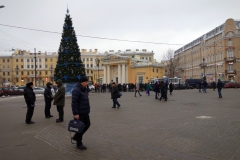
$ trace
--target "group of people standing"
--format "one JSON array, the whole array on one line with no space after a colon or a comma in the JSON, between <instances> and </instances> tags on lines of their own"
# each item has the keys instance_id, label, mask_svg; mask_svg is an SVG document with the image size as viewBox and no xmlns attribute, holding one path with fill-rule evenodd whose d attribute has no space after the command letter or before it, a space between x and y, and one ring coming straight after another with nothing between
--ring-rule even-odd
<instances>
[{"instance_id":1,"label":"group of people standing","mask_svg":"<svg viewBox=\"0 0 240 160\"><path fill-rule=\"evenodd\" d=\"M52 102L53 100L53 105L56 105L58 113L59 113L59 117L60 118L56 119L56 123L63 122L64 111L63 108L65 104L65 88L64 88L61 80L58 80L56 83L58 88L56 92L54 91L52 83L48 82L45 89L44 94L45 108L44 112L45 114L45 118L49 118L53 117L53 116L50 111ZM36 97L35 92L34 94L33 88L34 86L32 82L28 82L30 83L27 83L25 88L24 89L24 98L27 105L27 111L25 123L28 124L33 124L36 123L32 121L32 117L34 112Z\"/></svg>"},{"instance_id":2,"label":"group of people standing","mask_svg":"<svg viewBox=\"0 0 240 160\"><path fill-rule=\"evenodd\" d=\"M71 138L77 142L77 148L82 150L86 150L88 148L87 147L83 145L82 140L83 134L87 131L90 126L90 119L89 115L90 111L90 105L88 95L89 90L88 87L88 78L84 76L80 78L79 83L76 84L72 91L72 105L71 103L72 108L73 118L81 121L85 124L84 129L82 133L77 133ZM57 106L57 110L59 114L59 118L55 120L57 123L62 122L63 122L64 118L64 110L63 110L65 103L65 87L63 86L62 79L61 81L60 79L56 81L57 86L57 90L55 94L52 90L53 86L52 83L48 82L46 86L46 88L44 92L45 108L45 117L48 118L54 117L53 116L50 111L52 102L53 100L53 104ZM34 86L32 82L28 82L24 90L24 95L25 101L27 105L26 124L33 124L36 123L32 121L32 118L35 106L36 97L34 92L33 89Z\"/></svg>"},{"instance_id":3,"label":"group of people standing","mask_svg":"<svg viewBox=\"0 0 240 160\"><path fill-rule=\"evenodd\" d=\"M218 90L218 94L219 98L222 98L222 94L221 91L224 86L223 82L219 79L218 80L217 84L215 81L211 83L211 86L215 92L215 88L216 89ZM201 80L203 81L199 81L198 84L199 93L201 93L201 91L205 93L207 93L207 91L206 91L208 86L208 82L207 84L206 80Z\"/></svg>"}]
</instances>

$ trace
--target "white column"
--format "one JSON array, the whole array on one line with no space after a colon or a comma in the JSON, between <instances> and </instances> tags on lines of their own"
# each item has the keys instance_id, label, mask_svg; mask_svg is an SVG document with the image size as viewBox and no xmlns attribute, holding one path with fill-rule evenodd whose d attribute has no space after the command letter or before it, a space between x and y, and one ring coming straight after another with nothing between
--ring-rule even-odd
<instances>
[{"instance_id":1,"label":"white column","mask_svg":"<svg viewBox=\"0 0 240 160\"><path fill-rule=\"evenodd\" d=\"M118 82L120 85L121 81L121 64L118 64Z\"/></svg>"},{"instance_id":2,"label":"white column","mask_svg":"<svg viewBox=\"0 0 240 160\"><path fill-rule=\"evenodd\" d=\"M125 83L126 83L125 80L125 64L122 64L122 84Z\"/></svg>"},{"instance_id":3,"label":"white column","mask_svg":"<svg viewBox=\"0 0 240 160\"><path fill-rule=\"evenodd\" d=\"M45 63L45 58L42 58L41 63L42 61L42 68L45 69L45 65L44 61Z\"/></svg>"},{"instance_id":4,"label":"white column","mask_svg":"<svg viewBox=\"0 0 240 160\"><path fill-rule=\"evenodd\" d=\"M39 58L37 58L37 63L38 67L37 67L39 70Z\"/></svg>"},{"instance_id":5,"label":"white column","mask_svg":"<svg viewBox=\"0 0 240 160\"><path fill-rule=\"evenodd\" d=\"M86 59L87 61L87 59L86 56L84 60L86 60L84 62L85 66L85 70L87 67Z\"/></svg>"},{"instance_id":6,"label":"white column","mask_svg":"<svg viewBox=\"0 0 240 160\"><path fill-rule=\"evenodd\" d=\"M107 65L107 83L109 84L111 82L110 77L110 67L111 66Z\"/></svg>"},{"instance_id":7,"label":"white column","mask_svg":"<svg viewBox=\"0 0 240 160\"><path fill-rule=\"evenodd\" d=\"M106 72L106 66L103 66L104 74L103 83L106 84L107 83L106 80L107 77Z\"/></svg>"},{"instance_id":8,"label":"white column","mask_svg":"<svg viewBox=\"0 0 240 160\"><path fill-rule=\"evenodd\" d=\"M89 68L91 68L91 62L90 59L92 58L89 58Z\"/></svg>"},{"instance_id":9,"label":"white column","mask_svg":"<svg viewBox=\"0 0 240 160\"><path fill-rule=\"evenodd\" d=\"M32 57L30 60L29 69L31 69L31 63Z\"/></svg>"},{"instance_id":10,"label":"white column","mask_svg":"<svg viewBox=\"0 0 240 160\"><path fill-rule=\"evenodd\" d=\"M129 83L129 78L128 73L129 75L128 70L128 63L126 66L126 83Z\"/></svg>"},{"instance_id":11,"label":"white column","mask_svg":"<svg viewBox=\"0 0 240 160\"><path fill-rule=\"evenodd\" d=\"M93 67L96 67L95 58L93 58Z\"/></svg>"}]
</instances>

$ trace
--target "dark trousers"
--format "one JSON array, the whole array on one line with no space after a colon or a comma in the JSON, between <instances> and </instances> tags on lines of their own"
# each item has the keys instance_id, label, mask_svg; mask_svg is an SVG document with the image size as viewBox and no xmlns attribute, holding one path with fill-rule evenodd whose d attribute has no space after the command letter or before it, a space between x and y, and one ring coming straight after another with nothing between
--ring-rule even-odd
<instances>
[{"instance_id":1,"label":"dark trousers","mask_svg":"<svg viewBox=\"0 0 240 160\"><path fill-rule=\"evenodd\" d=\"M63 106L58 106L57 104L57 110L59 113L59 119L62 120L63 120L64 113Z\"/></svg>"},{"instance_id":2,"label":"dark trousers","mask_svg":"<svg viewBox=\"0 0 240 160\"><path fill-rule=\"evenodd\" d=\"M116 105L120 106L119 102L118 102L117 98L115 99L113 99L113 107L116 107Z\"/></svg>"},{"instance_id":3,"label":"dark trousers","mask_svg":"<svg viewBox=\"0 0 240 160\"><path fill-rule=\"evenodd\" d=\"M155 92L155 99L158 99L158 93L160 92Z\"/></svg>"},{"instance_id":4,"label":"dark trousers","mask_svg":"<svg viewBox=\"0 0 240 160\"><path fill-rule=\"evenodd\" d=\"M141 95L139 90L135 90L135 97L137 92L139 93L139 96L141 96Z\"/></svg>"},{"instance_id":5,"label":"dark trousers","mask_svg":"<svg viewBox=\"0 0 240 160\"><path fill-rule=\"evenodd\" d=\"M27 108L26 119L26 123L30 122L32 118L34 110L34 107L31 107L30 104L27 104Z\"/></svg>"},{"instance_id":6,"label":"dark trousers","mask_svg":"<svg viewBox=\"0 0 240 160\"><path fill-rule=\"evenodd\" d=\"M87 131L91 124L90 122L90 118L89 115L79 115L80 117L80 121L82 121L85 125L83 133L76 133L74 136L75 139L76 137L77 145L77 146L81 146L82 144L82 140L83 134Z\"/></svg>"},{"instance_id":7,"label":"dark trousers","mask_svg":"<svg viewBox=\"0 0 240 160\"><path fill-rule=\"evenodd\" d=\"M50 111L51 107L51 101L45 101L45 116L47 117L51 115Z\"/></svg>"},{"instance_id":8,"label":"dark trousers","mask_svg":"<svg viewBox=\"0 0 240 160\"><path fill-rule=\"evenodd\" d=\"M220 98L222 97L222 93L221 92L222 88L218 88L218 94Z\"/></svg>"}]
</instances>

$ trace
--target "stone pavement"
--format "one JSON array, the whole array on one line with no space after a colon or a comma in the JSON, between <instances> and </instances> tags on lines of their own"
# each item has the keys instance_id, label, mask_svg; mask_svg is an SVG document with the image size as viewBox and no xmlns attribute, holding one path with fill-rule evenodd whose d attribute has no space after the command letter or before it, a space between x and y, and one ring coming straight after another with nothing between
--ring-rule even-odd
<instances>
[{"instance_id":1,"label":"stone pavement","mask_svg":"<svg viewBox=\"0 0 240 160\"><path fill-rule=\"evenodd\" d=\"M56 106L52 106L51 110L54 117L50 119L45 119L44 112L44 102L42 96L38 97L33 118L36 123L32 125L27 125L24 123L26 110L26 106L22 97L10 98L0 98L0 160L21 159L31 160L54 159L63 160L68 159L105 160L116 160L120 159L124 160L155 159L179 159L188 160L221 159L225 160L233 159L240 160L240 122L239 89L223 89L223 99L219 99L216 91L208 90L208 93L200 93L196 90L188 90L174 91L167 102L155 100L153 91L149 97L142 92L143 97L134 97L132 92L124 93L122 97L119 101L122 106L118 109L112 109L112 103L109 93L90 93L91 112L90 116L92 125L84 136L83 142L89 149L85 151L77 150L74 145L70 143L70 136L67 127L68 122L72 117L70 105L71 105L71 97L66 97L65 118L64 123L56 124L55 120L57 116Z\"/></svg>"}]
</instances>

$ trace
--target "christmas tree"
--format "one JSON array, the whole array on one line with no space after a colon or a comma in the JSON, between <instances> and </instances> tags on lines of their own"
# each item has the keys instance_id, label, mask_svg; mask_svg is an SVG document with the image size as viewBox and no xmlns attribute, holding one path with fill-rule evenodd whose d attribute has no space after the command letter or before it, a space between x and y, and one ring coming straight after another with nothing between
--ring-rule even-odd
<instances>
[{"instance_id":1,"label":"christmas tree","mask_svg":"<svg viewBox=\"0 0 240 160\"><path fill-rule=\"evenodd\" d=\"M75 34L74 28L72 24L72 20L70 16L68 9L67 12L65 19L65 22L63 26L63 31L59 49L58 52L58 58L54 74L54 81L56 81L60 79L64 82L62 83L78 82L81 76L85 76L86 75L84 66L81 59L81 55L79 47L77 43L76 32Z\"/></svg>"}]
</instances>

